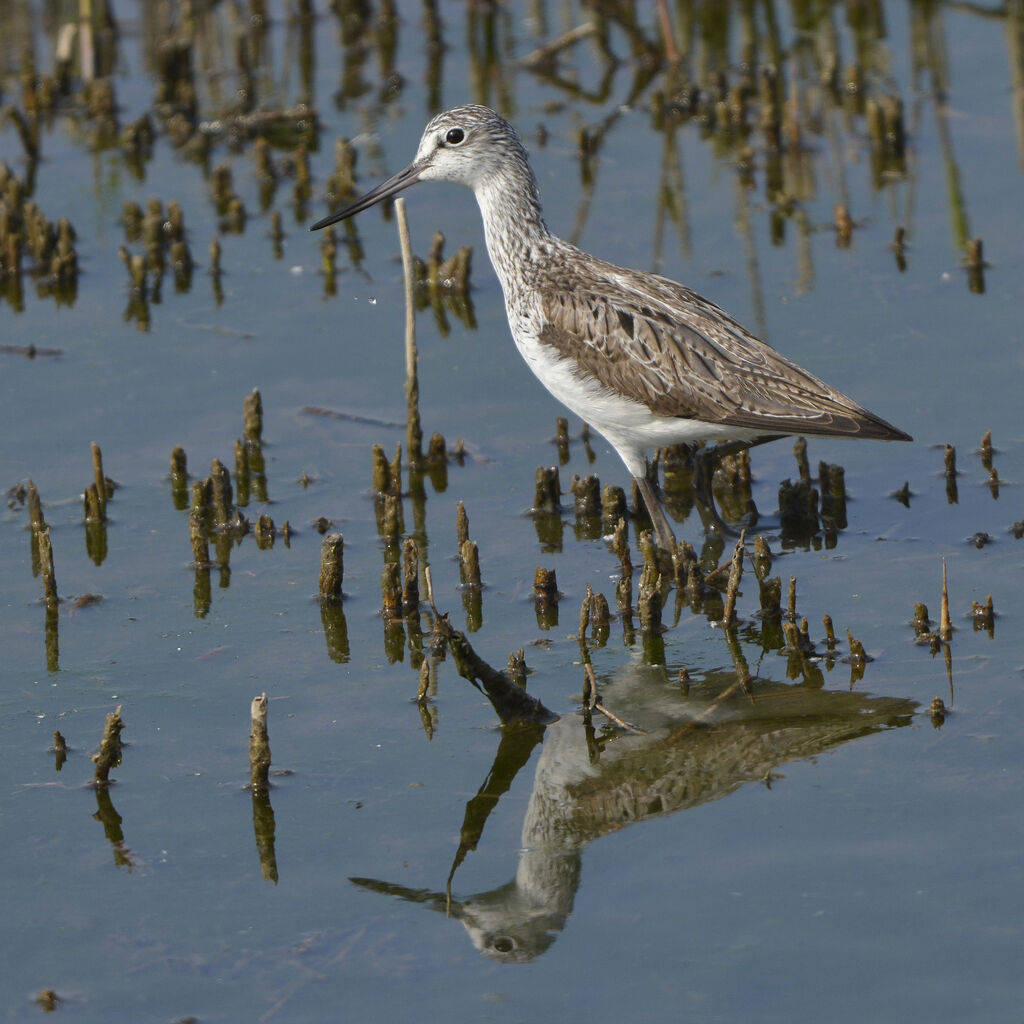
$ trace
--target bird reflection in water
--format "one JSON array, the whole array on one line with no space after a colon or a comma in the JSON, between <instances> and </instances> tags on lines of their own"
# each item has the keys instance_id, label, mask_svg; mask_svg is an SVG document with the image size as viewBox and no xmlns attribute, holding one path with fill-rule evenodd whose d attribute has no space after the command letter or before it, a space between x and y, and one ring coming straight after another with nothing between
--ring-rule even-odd
<instances>
[{"instance_id":1,"label":"bird reflection in water","mask_svg":"<svg viewBox=\"0 0 1024 1024\"><path fill-rule=\"evenodd\" d=\"M712 673L687 691L668 685L665 667L636 664L624 667L603 687L603 704L628 716L630 728L594 725L588 712L564 715L552 724L505 724L493 766L478 794L468 803L458 851L444 892L410 888L370 878L351 878L358 885L439 910L462 923L475 946L492 959L507 963L527 963L545 952L561 932L573 908L585 844L634 823L699 806L726 796L750 781L769 784L786 761L811 757L862 736L911 723L916 701L757 680L740 685L733 674ZM452 895L452 878L468 852L476 848L488 816L540 741L544 743L523 825L520 858L514 878L500 887L460 899ZM487 693L501 715L500 700Z\"/></svg>"}]
</instances>

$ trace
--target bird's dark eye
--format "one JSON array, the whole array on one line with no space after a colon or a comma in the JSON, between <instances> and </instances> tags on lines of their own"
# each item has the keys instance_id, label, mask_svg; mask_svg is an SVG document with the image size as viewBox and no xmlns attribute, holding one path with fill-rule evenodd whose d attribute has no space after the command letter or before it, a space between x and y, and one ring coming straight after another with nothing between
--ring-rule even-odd
<instances>
[{"instance_id":1,"label":"bird's dark eye","mask_svg":"<svg viewBox=\"0 0 1024 1024\"><path fill-rule=\"evenodd\" d=\"M465 132L460 128L453 128L448 131L445 137L447 143L453 145L458 145L465 139Z\"/></svg>"}]
</instances>

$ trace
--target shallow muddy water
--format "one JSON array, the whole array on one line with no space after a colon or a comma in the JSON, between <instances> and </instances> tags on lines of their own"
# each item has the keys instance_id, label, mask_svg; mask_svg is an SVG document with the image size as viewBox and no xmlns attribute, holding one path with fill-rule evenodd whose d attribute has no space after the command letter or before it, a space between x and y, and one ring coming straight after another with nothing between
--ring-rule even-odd
<instances>
[{"instance_id":1,"label":"shallow muddy water","mask_svg":"<svg viewBox=\"0 0 1024 1024\"><path fill-rule=\"evenodd\" d=\"M176 5L119 4L116 38L95 27L96 76L114 87L114 107L84 103L78 31L65 95L39 117L36 161L10 116L0 127L0 157L46 218L72 221L79 273L56 293L25 255L21 273L0 276L0 482L11 491L0 522L2 635L0 847L5 865L1 997L8 1020L36 1019L50 1005L80 1021L567 1020L1007 1020L1019 1015L1021 922L1024 539L1021 327L1024 12L938 4L797 7L669 4L682 64L670 79L653 13L628 32L613 14L593 33L561 38L596 16L577 4L438 5L444 50L430 47L429 4L340 16L321 3L307 20L298 5L195 5L191 23ZM779 484L800 474L788 440L754 450L752 490L786 610L790 577L813 653L788 653L781 622L762 616L758 580L747 564L732 630L722 628L722 598L666 594L663 632L647 634L616 605L622 566L600 524L574 515L572 475L626 487L628 475L609 445L571 418L567 450L552 443L561 410L529 373L512 344L472 195L449 185L421 184L406 194L413 250L425 259L438 229L448 254L472 245L470 304L450 294L417 314L421 423L465 453L416 485L403 467L403 530L431 571L435 605L495 669L523 647L530 692L559 718L552 725L502 729L493 706L431 642L431 606L404 621L382 618L381 569L399 553L381 537L371 478L373 445L392 455L406 439L403 281L395 219L372 209L338 232L335 274L324 275L320 237L305 229L325 212L336 137L352 140L360 192L407 164L433 112L469 100L496 106L519 128L532 155L550 228L603 257L686 281L794 359L915 436L905 445L810 441L808 459L845 467L845 524L797 535L780 524ZM26 112L23 72L54 73L64 5L0 3L3 104ZM125 224L125 203L179 202L194 266L190 282L150 270L143 302L118 251L147 253ZM230 469L241 515L273 517L277 536L211 540L211 568L196 571L190 541L191 487L217 458ZM248 791L249 701L266 691L274 773L268 802ZM31 477L49 525L60 604L48 612L24 492ZM344 536L343 604L318 602L322 518ZM107 789L89 786L106 716L121 706L124 754ZM115 484L103 527L83 523L82 493L93 480L92 440ZM240 481L234 453L252 388L262 395L262 439ZM460 501L479 551L483 590L461 587L456 521ZM945 559L953 638L915 643L914 604L924 602L937 631ZM532 517L536 467L560 464L562 514ZM612 606L607 636L576 637L588 584ZM776 68L781 126L777 150L762 127L765 68ZM709 570L732 554L707 545L696 513L675 524ZM582 713L587 659L611 717ZM561 598L545 607L533 596L536 569L554 569ZM168 39L191 53L191 73L169 74ZM179 444L191 479L175 493L168 462ZM309 196L296 193L299 142L308 146ZM149 113L155 138L135 145L124 131ZM276 182L260 177L256 137L266 137ZM630 524L634 605L643 560ZM944 468L945 444L956 446L955 496ZM995 478L976 449L991 430ZM559 37L565 44L548 63L530 56ZM983 239L983 268L965 264L974 238ZM848 631L871 660L851 664ZM210 240L218 237L221 273L211 273ZM70 749L56 772L55 729ZM994 620L971 614L992 595ZM428 699L415 701L424 664Z\"/></svg>"}]
</instances>

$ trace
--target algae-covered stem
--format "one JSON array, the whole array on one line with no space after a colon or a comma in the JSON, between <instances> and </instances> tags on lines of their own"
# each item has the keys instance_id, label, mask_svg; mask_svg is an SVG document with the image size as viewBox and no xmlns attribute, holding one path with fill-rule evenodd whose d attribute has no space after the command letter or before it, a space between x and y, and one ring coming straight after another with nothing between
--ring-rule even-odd
<instances>
[{"instance_id":1,"label":"algae-covered stem","mask_svg":"<svg viewBox=\"0 0 1024 1024\"><path fill-rule=\"evenodd\" d=\"M401 248L405 288L406 313L405 326L407 424L407 453L410 466L418 465L422 458L422 433L418 405L419 394L417 368L418 355L415 334L415 292L413 260L404 199L399 197L395 203L395 208Z\"/></svg>"}]
</instances>

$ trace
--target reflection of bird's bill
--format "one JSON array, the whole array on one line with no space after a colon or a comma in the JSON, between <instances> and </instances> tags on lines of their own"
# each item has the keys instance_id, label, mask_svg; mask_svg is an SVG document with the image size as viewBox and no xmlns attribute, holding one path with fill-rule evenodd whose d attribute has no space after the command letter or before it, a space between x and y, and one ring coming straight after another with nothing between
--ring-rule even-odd
<instances>
[{"instance_id":1,"label":"reflection of bird's bill","mask_svg":"<svg viewBox=\"0 0 1024 1024\"><path fill-rule=\"evenodd\" d=\"M415 165L409 165L339 211L326 216L312 225L310 231L319 230L337 222L348 218L394 195L415 183L419 180L421 168Z\"/></svg>"},{"instance_id":2,"label":"reflection of bird's bill","mask_svg":"<svg viewBox=\"0 0 1024 1024\"><path fill-rule=\"evenodd\" d=\"M480 893L459 901L442 892L411 888L374 879L350 877L349 881L364 888L423 905L461 922L475 947L490 958L505 963L524 963L533 960L550 946L563 928L578 884L579 855L568 858L569 878L556 889L566 899L548 899L553 894L547 891L539 902L518 883L518 878L493 890Z\"/></svg>"},{"instance_id":3,"label":"reflection of bird's bill","mask_svg":"<svg viewBox=\"0 0 1024 1024\"><path fill-rule=\"evenodd\" d=\"M446 893L434 891L427 889L415 889L397 884L369 878L353 876L348 880L361 887L387 895L393 896L409 902L427 905L432 909L444 911L454 916L459 916L459 906L457 902L449 899Z\"/></svg>"}]
</instances>

